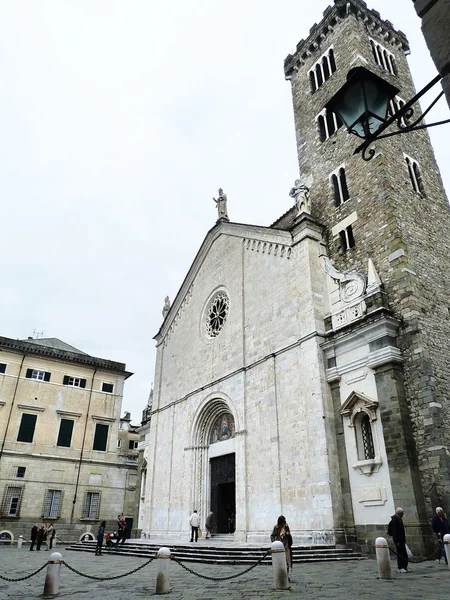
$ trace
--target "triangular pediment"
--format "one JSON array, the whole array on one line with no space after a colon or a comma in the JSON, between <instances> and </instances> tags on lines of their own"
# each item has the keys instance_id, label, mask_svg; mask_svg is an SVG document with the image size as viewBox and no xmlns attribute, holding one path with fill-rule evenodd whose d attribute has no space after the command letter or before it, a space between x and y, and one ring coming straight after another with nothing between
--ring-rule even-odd
<instances>
[{"instance_id":1,"label":"triangular pediment","mask_svg":"<svg viewBox=\"0 0 450 600\"><path fill-rule=\"evenodd\" d=\"M378 401L365 395L361 392L353 391L341 406L340 411L341 415L349 418L353 423L356 414L364 410L368 413L372 420L376 420L376 411L378 407Z\"/></svg>"},{"instance_id":2,"label":"triangular pediment","mask_svg":"<svg viewBox=\"0 0 450 600\"><path fill-rule=\"evenodd\" d=\"M272 253L276 256L289 258L292 245L292 237L290 232L274 228L230 222L225 220L219 220L216 224L207 234L162 324L160 329L154 338L158 343L162 340L171 327L184 306L189 300L196 277L213 245L221 236L228 236L242 239L247 249L263 253Z\"/></svg>"}]
</instances>

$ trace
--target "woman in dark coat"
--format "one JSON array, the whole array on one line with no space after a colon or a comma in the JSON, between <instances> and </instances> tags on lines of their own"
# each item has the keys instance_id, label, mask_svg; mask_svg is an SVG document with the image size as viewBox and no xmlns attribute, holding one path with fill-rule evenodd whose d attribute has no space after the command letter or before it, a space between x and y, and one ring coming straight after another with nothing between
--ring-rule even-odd
<instances>
[{"instance_id":1,"label":"woman in dark coat","mask_svg":"<svg viewBox=\"0 0 450 600\"><path fill-rule=\"evenodd\" d=\"M280 515L278 518L277 523L274 527L270 538L272 542L277 541L281 541L285 549L286 560L288 575L290 570L292 567L292 548L293 542L289 527L284 516Z\"/></svg>"},{"instance_id":2,"label":"woman in dark coat","mask_svg":"<svg viewBox=\"0 0 450 600\"><path fill-rule=\"evenodd\" d=\"M103 539L106 525L106 521L102 521L98 530L97 535L97 545L95 555L98 556L102 555L102 551L101 553L103 543Z\"/></svg>"}]
</instances>

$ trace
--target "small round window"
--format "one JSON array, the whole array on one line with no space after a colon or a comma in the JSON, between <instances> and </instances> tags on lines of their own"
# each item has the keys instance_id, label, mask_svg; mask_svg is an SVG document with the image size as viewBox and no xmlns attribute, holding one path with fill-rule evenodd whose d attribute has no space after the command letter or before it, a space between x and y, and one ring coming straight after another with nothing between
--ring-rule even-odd
<instances>
[{"instance_id":1,"label":"small round window","mask_svg":"<svg viewBox=\"0 0 450 600\"><path fill-rule=\"evenodd\" d=\"M221 291L214 296L209 305L205 313L206 321L206 328L208 336L212 338L217 337L221 331L227 319L229 308L229 300L227 295L225 292Z\"/></svg>"}]
</instances>

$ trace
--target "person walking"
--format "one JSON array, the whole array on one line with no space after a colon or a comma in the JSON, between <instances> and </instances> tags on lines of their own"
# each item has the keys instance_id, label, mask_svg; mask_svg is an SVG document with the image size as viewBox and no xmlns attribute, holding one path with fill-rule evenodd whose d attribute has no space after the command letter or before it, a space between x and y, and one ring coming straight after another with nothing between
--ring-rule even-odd
<instances>
[{"instance_id":1,"label":"person walking","mask_svg":"<svg viewBox=\"0 0 450 600\"><path fill-rule=\"evenodd\" d=\"M126 536L125 528L126 530L126 522L123 516L123 514L119 514L117 518L117 530L118 536L116 544L116 548L121 542L122 546L125 542Z\"/></svg>"},{"instance_id":2,"label":"person walking","mask_svg":"<svg viewBox=\"0 0 450 600\"><path fill-rule=\"evenodd\" d=\"M273 528L270 538L272 542L277 541L282 541L285 551L286 560L288 576L290 582L289 574L292 569L292 548L293 542L289 527L284 516L280 515L277 520L277 524Z\"/></svg>"},{"instance_id":3,"label":"person walking","mask_svg":"<svg viewBox=\"0 0 450 600\"><path fill-rule=\"evenodd\" d=\"M96 538L97 540L97 544L95 554L96 556L100 556L102 555L102 551L103 539L106 526L106 522L102 521L98 530Z\"/></svg>"},{"instance_id":4,"label":"person walking","mask_svg":"<svg viewBox=\"0 0 450 600\"><path fill-rule=\"evenodd\" d=\"M215 526L214 519L214 513L211 511L208 515L205 522L206 533L205 538L212 537L213 537L214 533L214 524Z\"/></svg>"},{"instance_id":5,"label":"person walking","mask_svg":"<svg viewBox=\"0 0 450 600\"><path fill-rule=\"evenodd\" d=\"M195 542L199 541L198 540L198 531L200 523L200 518L197 512L197 510L194 510L194 511L190 517L189 522L191 526L191 537L190 542L193 542L195 537Z\"/></svg>"},{"instance_id":6,"label":"person walking","mask_svg":"<svg viewBox=\"0 0 450 600\"><path fill-rule=\"evenodd\" d=\"M402 508L398 507L395 513L391 518L388 528L388 535L392 536L396 548L398 569L396 570L400 573L405 573L410 572L408 565L408 557L406 547L406 540L405 529L403 521L404 512Z\"/></svg>"},{"instance_id":7,"label":"person walking","mask_svg":"<svg viewBox=\"0 0 450 600\"><path fill-rule=\"evenodd\" d=\"M32 527L30 536L31 540L30 551L34 551L34 547L36 543L36 540L38 532L38 525L36 524Z\"/></svg>"},{"instance_id":8,"label":"person walking","mask_svg":"<svg viewBox=\"0 0 450 600\"><path fill-rule=\"evenodd\" d=\"M444 535L450 534L450 526L442 507L437 507L436 512L431 521L431 526L433 531L436 535L439 542L438 559L440 563L442 552L443 550L445 562L448 565L446 553L443 549L443 545Z\"/></svg>"},{"instance_id":9,"label":"person walking","mask_svg":"<svg viewBox=\"0 0 450 600\"><path fill-rule=\"evenodd\" d=\"M42 542L44 541L45 537L45 532L44 525L41 525L38 530L36 538L36 550L39 551L40 551Z\"/></svg>"}]
</instances>

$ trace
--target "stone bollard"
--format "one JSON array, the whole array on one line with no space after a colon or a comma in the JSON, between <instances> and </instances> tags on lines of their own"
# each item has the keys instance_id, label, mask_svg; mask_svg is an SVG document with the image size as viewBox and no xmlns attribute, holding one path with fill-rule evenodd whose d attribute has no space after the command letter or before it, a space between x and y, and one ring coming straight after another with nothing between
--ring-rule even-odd
<instances>
[{"instance_id":1,"label":"stone bollard","mask_svg":"<svg viewBox=\"0 0 450 600\"><path fill-rule=\"evenodd\" d=\"M156 558L157 562L156 585L155 594L164 594L169 593L170 589L170 579L169 575L171 554L170 549L166 547L159 548Z\"/></svg>"},{"instance_id":2,"label":"stone bollard","mask_svg":"<svg viewBox=\"0 0 450 600\"><path fill-rule=\"evenodd\" d=\"M445 534L443 540L444 549L445 555L446 556L449 569L450 569L450 534Z\"/></svg>"},{"instance_id":3,"label":"stone bollard","mask_svg":"<svg viewBox=\"0 0 450 600\"><path fill-rule=\"evenodd\" d=\"M18 549L22 548L23 541L24 539L22 535L19 535L17 542L17 547Z\"/></svg>"},{"instance_id":4,"label":"stone bollard","mask_svg":"<svg viewBox=\"0 0 450 600\"><path fill-rule=\"evenodd\" d=\"M289 584L287 568L285 549L281 541L276 541L271 544L272 561L274 577L274 585L275 589L289 589Z\"/></svg>"},{"instance_id":5,"label":"stone bollard","mask_svg":"<svg viewBox=\"0 0 450 600\"><path fill-rule=\"evenodd\" d=\"M390 553L389 546L386 539L382 537L377 537L375 543L377 564L378 568L378 579L392 579L392 570L390 558Z\"/></svg>"},{"instance_id":6,"label":"stone bollard","mask_svg":"<svg viewBox=\"0 0 450 600\"><path fill-rule=\"evenodd\" d=\"M50 558L47 564L47 569L45 581L44 588L43 596L53 596L57 595L59 591L62 556L59 552L55 552L50 555Z\"/></svg>"}]
</instances>

